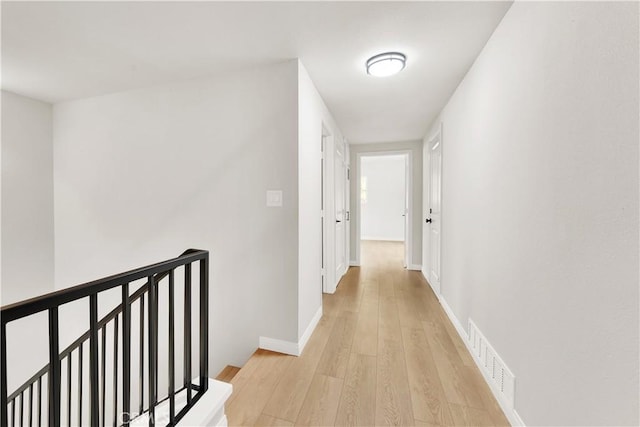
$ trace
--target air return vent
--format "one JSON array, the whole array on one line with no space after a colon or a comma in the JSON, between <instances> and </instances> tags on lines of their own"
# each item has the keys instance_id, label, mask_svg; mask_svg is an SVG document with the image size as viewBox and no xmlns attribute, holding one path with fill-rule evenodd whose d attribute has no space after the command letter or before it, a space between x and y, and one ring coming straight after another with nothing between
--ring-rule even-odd
<instances>
[{"instance_id":1,"label":"air return vent","mask_svg":"<svg viewBox=\"0 0 640 427\"><path fill-rule=\"evenodd\" d=\"M514 408L514 403L515 377L471 319L469 319L468 334L469 347L471 348L473 356L477 359L485 377L498 394L510 408Z\"/></svg>"}]
</instances>

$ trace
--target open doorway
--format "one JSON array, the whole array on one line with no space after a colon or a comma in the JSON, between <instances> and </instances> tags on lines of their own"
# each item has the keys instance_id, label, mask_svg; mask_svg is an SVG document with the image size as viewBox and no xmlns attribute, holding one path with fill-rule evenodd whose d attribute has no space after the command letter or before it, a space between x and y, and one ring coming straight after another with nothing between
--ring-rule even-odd
<instances>
[{"instance_id":1,"label":"open doorway","mask_svg":"<svg viewBox=\"0 0 640 427\"><path fill-rule=\"evenodd\" d=\"M359 189L360 215L358 237L361 247L359 253L366 257L367 251L362 251L362 246L380 242L395 252L401 251L404 267L409 265L410 215L409 180L409 153L381 153L361 154L359 158ZM359 261L366 262L366 258Z\"/></svg>"}]
</instances>

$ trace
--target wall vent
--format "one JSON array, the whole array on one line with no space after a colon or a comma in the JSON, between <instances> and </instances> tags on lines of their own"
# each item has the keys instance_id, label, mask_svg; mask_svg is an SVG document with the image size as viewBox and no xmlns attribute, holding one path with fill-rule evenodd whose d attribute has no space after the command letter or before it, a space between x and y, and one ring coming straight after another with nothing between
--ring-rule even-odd
<instances>
[{"instance_id":1,"label":"wall vent","mask_svg":"<svg viewBox=\"0 0 640 427\"><path fill-rule=\"evenodd\" d=\"M510 408L514 408L515 384L515 377L471 319L469 319L468 332L468 339L472 354L477 359L485 377L491 385Z\"/></svg>"}]
</instances>

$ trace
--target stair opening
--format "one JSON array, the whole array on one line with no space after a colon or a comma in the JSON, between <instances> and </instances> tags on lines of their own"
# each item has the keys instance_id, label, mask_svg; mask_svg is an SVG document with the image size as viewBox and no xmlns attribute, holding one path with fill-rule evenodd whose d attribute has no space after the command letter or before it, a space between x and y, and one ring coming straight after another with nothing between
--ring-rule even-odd
<instances>
[{"instance_id":1,"label":"stair opening","mask_svg":"<svg viewBox=\"0 0 640 427\"><path fill-rule=\"evenodd\" d=\"M139 425L142 418L151 426L158 424L176 425L208 390L208 281L209 255L207 251L190 249L175 258L3 307L0 314L1 337L0 342L0 425L81 425L104 426ZM13 343L8 341L7 330L22 320L44 315L48 331L48 363L19 386L8 389L7 374L13 368L7 364L7 353ZM65 304L72 304L84 311L90 325L87 330L62 349L61 340L65 332L61 327ZM98 312L110 303L115 307L102 316ZM22 334L21 339L29 339L28 334ZM160 406L163 414L155 414Z\"/></svg>"}]
</instances>

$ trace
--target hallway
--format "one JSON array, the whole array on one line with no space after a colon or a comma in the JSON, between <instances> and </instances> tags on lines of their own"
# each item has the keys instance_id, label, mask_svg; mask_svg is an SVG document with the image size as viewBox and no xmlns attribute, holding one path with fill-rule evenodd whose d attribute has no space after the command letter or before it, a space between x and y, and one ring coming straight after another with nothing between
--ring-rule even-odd
<instances>
[{"instance_id":1,"label":"hallway","mask_svg":"<svg viewBox=\"0 0 640 427\"><path fill-rule=\"evenodd\" d=\"M229 425L437 425L509 425L461 340L420 272L405 270L402 266L403 244L395 242L364 241L362 247L362 267L352 267L342 280L335 294L323 296L323 316L301 356L296 357L258 350L232 380L234 391L226 406Z\"/></svg>"}]
</instances>

